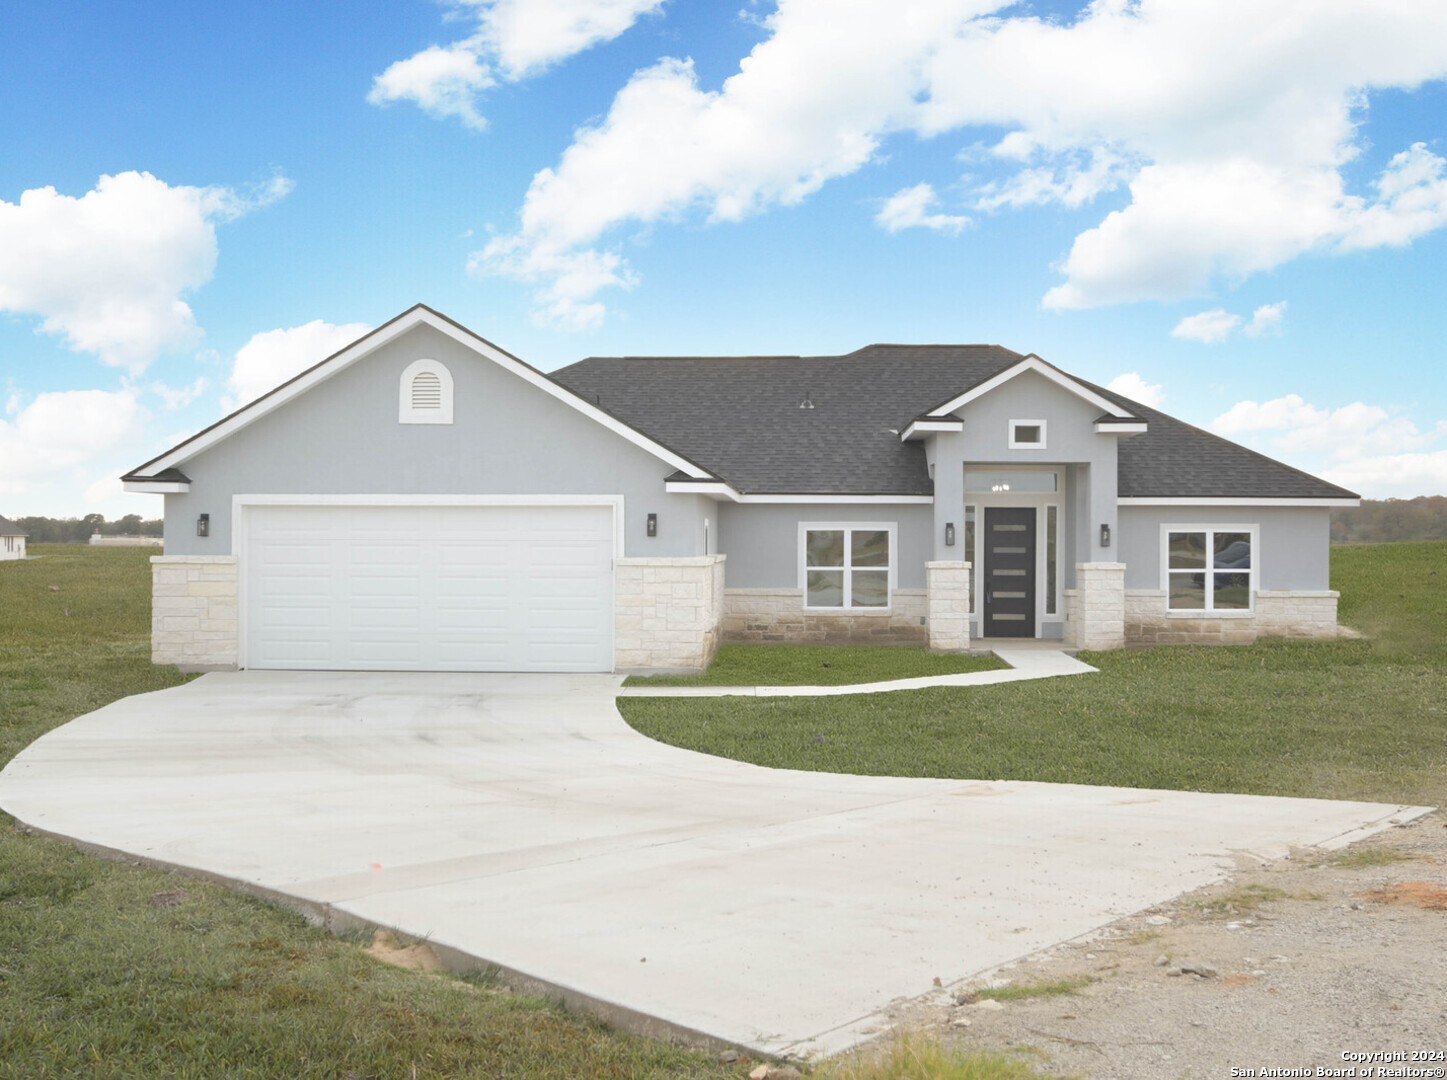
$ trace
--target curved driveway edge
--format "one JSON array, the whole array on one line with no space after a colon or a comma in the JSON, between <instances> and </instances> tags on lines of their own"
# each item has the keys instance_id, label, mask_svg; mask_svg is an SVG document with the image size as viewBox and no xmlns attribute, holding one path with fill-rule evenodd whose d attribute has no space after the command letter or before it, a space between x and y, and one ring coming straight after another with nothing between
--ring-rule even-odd
<instances>
[{"instance_id":1,"label":"curved driveway edge","mask_svg":"<svg viewBox=\"0 0 1447 1080\"><path fill-rule=\"evenodd\" d=\"M860 777L766 769L660 745L627 728L613 705L620 681L614 676L564 676L242 672L209 674L185 686L122 700L46 734L0 772L0 806L30 827L157 863L190 869L340 921L360 920L427 937L456 963L493 963L631 1029L708 1038L776 1055L835 1052L869 1036L888 1004L970 977L1223 877L1241 854L1277 858L1296 845L1334 847L1428 811L1376 804L1029 783Z\"/></svg>"}]
</instances>

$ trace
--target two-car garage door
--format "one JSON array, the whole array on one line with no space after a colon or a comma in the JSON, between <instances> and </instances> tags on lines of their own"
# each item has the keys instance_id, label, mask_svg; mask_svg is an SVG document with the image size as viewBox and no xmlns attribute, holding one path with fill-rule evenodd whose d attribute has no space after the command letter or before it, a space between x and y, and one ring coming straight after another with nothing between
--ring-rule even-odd
<instances>
[{"instance_id":1,"label":"two-car garage door","mask_svg":"<svg viewBox=\"0 0 1447 1080\"><path fill-rule=\"evenodd\" d=\"M245 506L243 563L245 667L357 670L606 671L613 669L613 508L609 506Z\"/></svg>"}]
</instances>

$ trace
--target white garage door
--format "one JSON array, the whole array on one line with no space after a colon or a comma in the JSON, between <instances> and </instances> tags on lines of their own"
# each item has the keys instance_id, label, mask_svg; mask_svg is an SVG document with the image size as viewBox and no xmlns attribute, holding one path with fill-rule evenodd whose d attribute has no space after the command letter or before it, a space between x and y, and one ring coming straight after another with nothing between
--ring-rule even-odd
<instances>
[{"instance_id":1,"label":"white garage door","mask_svg":"<svg viewBox=\"0 0 1447 1080\"><path fill-rule=\"evenodd\" d=\"M246 667L361 670L607 671L613 667L612 507L506 506L247 506L244 562Z\"/></svg>"}]
</instances>

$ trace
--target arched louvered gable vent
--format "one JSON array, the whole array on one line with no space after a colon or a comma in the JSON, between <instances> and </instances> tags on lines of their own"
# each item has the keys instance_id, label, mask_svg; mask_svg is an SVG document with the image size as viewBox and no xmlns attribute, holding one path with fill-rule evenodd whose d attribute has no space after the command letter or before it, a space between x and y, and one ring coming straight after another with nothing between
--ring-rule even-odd
<instances>
[{"instance_id":1,"label":"arched louvered gable vent","mask_svg":"<svg viewBox=\"0 0 1447 1080\"><path fill-rule=\"evenodd\" d=\"M441 380L435 372L423 370L412 378L411 401L413 410L440 410L442 406L442 389Z\"/></svg>"},{"instance_id":2,"label":"arched louvered gable vent","mask_svg":"<svg viewBox=\"0 0 1447 1080\"><path fill-rule=\"evenodd\" d=\"M400 383L399 422L406 424L451 424L453 420L453 383L449 370L442 364L429 358L412 362L403 372Z\"/></svg>"}]
</instances>

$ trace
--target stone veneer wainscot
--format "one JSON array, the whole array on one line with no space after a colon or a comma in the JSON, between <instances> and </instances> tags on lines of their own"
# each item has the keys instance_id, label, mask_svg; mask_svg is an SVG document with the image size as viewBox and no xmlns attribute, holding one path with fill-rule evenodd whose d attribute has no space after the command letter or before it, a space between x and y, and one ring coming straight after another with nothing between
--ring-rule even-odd
<instances>
[{"instance_id":1,"label":"stone veneer wainscot","mask_svg":"<svg viewBox=\"0 0 1447 1080\"><path fill-rule=\"evenodd\" d=\"M886 611L858 609L836 613L804 612L802 589L728 588L724 593L723 640L732 643L784 642L791 643L924 644L928 641L928 605L926 590L897 589L893 592L891 609Z\"/></svg>"},{"instance_id":2,"label":"stone veneer wainscot","mask_svg":"<svg viewBox=\"0 0 1447 1080\"><path fill-rule=\"evenodd\" d=\"M1230 611L1207 614L1167 611L1167 593L1163 590L1128 590L1125 595L1126 641L1131 644L1248 644L1260 637L1327 639L1338 636L1337 613L1338 592L1333 591L1295 591L1263 590L1255 593L1255 611Z\"/></svg>"},{"instance_id":3,"label":"stone veneer wainscot","mask_svg":"<svg viewBox=\"0 0 1447 1080\"><path fill-rule=\"evenodd\" d=\"M151 556L153 582L152 661L158 664L176 664L184 670L235 670L238 662L238 559L234 556L163 556Z\"/></svg>"}]
</instances>

